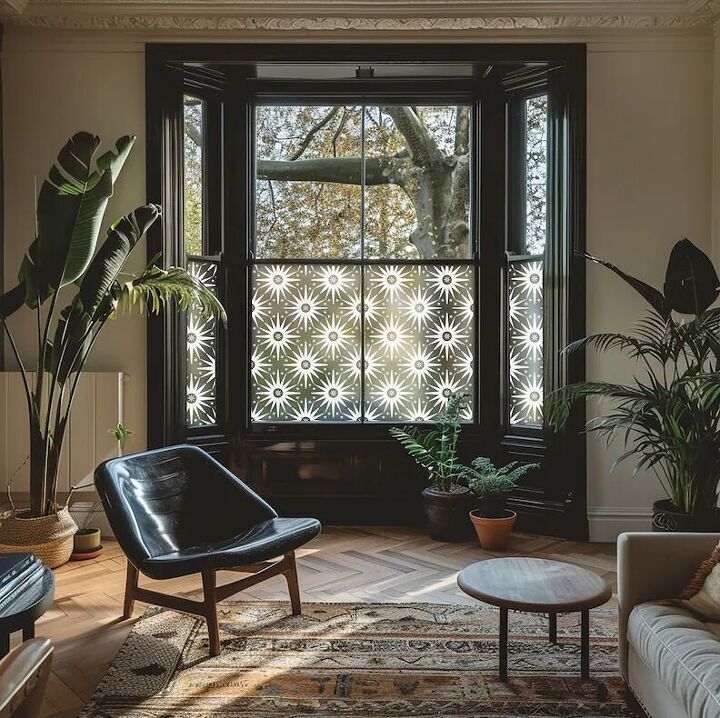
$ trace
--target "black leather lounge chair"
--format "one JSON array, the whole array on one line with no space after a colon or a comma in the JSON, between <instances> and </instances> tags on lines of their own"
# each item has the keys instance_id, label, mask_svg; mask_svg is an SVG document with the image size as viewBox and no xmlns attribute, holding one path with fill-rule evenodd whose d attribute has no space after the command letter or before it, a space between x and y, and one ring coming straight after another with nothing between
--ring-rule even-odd
<instances>
[{"instance_id":1,"label":"black leather lounge chair","mask_svg":"<svg viewBox=\"0 0 720 718\"><path fill-rule=\"evenodd\" d=\"M123 619L131 617L135 599L204 617L207 622L211 656L220 654L217 602L270 577L283 574L287 581L294 616L302 613L294 551L320 533L321 524L313 518L281 518L265 501L203 450L189 445L180 445L104 461L95 471L95 483L112 529L128 560ZM196 601L138 587L139 572L153 579L164 579L198 573L202 575L204 601ZM216 571L220 569L241 571L252 575L221 586L216 586Z\"/></svg>"}]
</instances>

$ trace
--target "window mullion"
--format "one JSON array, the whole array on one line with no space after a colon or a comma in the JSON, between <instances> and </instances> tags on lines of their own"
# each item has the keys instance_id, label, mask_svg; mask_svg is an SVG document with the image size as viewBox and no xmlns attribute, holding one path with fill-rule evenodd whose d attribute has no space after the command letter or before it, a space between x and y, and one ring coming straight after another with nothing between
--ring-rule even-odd
<instances>
[{"instance_id":1,"label":"window mullion","mask_svg":"<svg viewBox=\"0 0 720 718\"><path fill-rule=\"evenodd\" d=\"M361 259L360 278L360 404L360 422L365 423L366 415L365 406L366 375L365 368L365 315L366 311L365 302L365 214L366 179L365 133L366 129L366 106L363 102L361 106L361 183L360 241L361 243L360 252Z\"/></svg>"}]
</instances>

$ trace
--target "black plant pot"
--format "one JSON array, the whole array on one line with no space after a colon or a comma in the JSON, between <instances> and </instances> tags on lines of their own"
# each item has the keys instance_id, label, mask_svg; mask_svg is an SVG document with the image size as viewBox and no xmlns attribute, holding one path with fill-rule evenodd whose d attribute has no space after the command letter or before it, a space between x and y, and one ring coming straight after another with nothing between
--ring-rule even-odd
<instances>
[{"instance_id":1,"label":"black plant pot","mask_svg":"<svg viewBox=\"0 0 720 718\"><path fill-rule=\"evenodd\" d=\"M669 499L655 501L653 505L652 528L653 532L693 532L712 533L718 531L720 524L717 510L694 514L679 511Z\"/></svg>"},{"instance_id":2,"label":"black plant pot","mask_svg":"<svg viewBox=\"0 0 720 718\"><path fill-rule=\"evenodd\" d=\"M470 491L466 489L456 492L445 492L426 487L422 492L424 501L426 524L432 539L447 542L461 542L470 539L472 528L469 518L469 512L472 507L473 497Z\"/></svg>"}]
</instances>

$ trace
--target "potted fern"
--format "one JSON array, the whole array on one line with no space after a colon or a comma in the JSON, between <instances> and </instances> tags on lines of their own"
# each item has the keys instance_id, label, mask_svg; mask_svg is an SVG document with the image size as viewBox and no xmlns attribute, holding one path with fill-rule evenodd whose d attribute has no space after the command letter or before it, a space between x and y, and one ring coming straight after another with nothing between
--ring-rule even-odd
<instances>
[{"instance_id":1,"label":"potted fern","mask_svg":"<svg viewBox=\"0 0 720 718\"><path fill-rule=\"evenodd\" d=\"M471 497L470 491L463 483L464 468L459 459L458 444L462 429L461 418L467 406L468 395L453 394L449 398L446 407L435 424L426 429L417 426L391 427L388 433L399 442L413 459L427 471L428 486L422 491L426 521L431 538L441 541L463 541L468 537L469 525L466 517L470 507Z\"/></svg>"},{"instance_id":2,"label":"potted fern","mask_svg":"<svg viewBox=\"0 0 720 718\"><path fill-rule=\"evenodd\" d=\"M22 378L29 420L30 468L30 507L4 518L0 524L0 551L32 551L52 567L65 563L71 555L77 527L58 492L58 476L63 445L80 375L105 324L124 310L135 308L156 312L173 300L181 310L197 305L203 313L225 319L224 310L212 293L181 267L160 268L152 262L139 273L127 272L126 263L130 252L160 215L160 206L149 204L137 208L111 225L103 242L97 242L108 201L118 176L134 144L134 136L121 137L112 149L96 157L101 138L86 132L78 132L61 149L42 186L37 203L36 236L25 255L18 273L18 285L0 297L0 320ZM24 306L36 313L38 364L31 368L20 352L7 319Z\"/></svg>"},{"instance_id":3,"label":"potted fern","mask_svg":"<svg viewBox=\"0 0 720 718\"><path fill-rule=\"evenodd\" d=\"M618 437L624 442L625 449L612 468L629 458L635 458L632 477L644 469L654 472L667 496L653 504L653 529L660 531L712 531L718 529L718 488L720 481L720 309L712 307L720 291L720 281L710 259L688 240L676 242L669 258L662 292L605 261L586 255L588 260L608 268L633 288L650 306L648 313L638 324L635 332L607 332L589 336L571 344L565 351L595 350L602 353L617 351L627 356L637 367L632 380L625 384L603 381L585 381L561 388L549 396L548 416L551 427L557 430L566 424L575 405L590 397L608 400L612 407L606 412L600 412L588 422L587 429L609 442Z\"/></svg>"},{"instance_id":4,"label":"potted fern","mask_svg":"<svg viewBox=\"0 0 720 718\"><path fill-rule=\"evenodd\" d=\"M521 478L530 471L539 468L539 464L531 464L514 461L498 469L489 458L479 457L471 462L470 466L465 468L463 475L468 487L478 501L478 508L470 511L470 518L482 547L489 550L500 550L506 547L507 540L516 520L516 513L506 508L507 500Z\"/></svg>"}]
</instances>

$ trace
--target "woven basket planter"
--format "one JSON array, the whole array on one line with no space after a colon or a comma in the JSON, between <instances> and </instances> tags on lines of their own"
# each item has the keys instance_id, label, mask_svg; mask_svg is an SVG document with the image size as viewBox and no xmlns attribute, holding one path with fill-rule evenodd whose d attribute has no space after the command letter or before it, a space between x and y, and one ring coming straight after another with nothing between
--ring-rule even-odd
<instances>
[{"instance_id":1,"label":"woven basket planter","mask_svg":"<svg viewBox=\"0 0 720 718\"><path fill-rule=\"evenodd\" d=\"M52 569L62 565L68 561L73 551L73 537L77 530L77 526L66 506L56 514L50 516L34 518L24 518L22 512L2 520L0 524L0 552L31 552Z\"/></svg>"}]
</instances>

